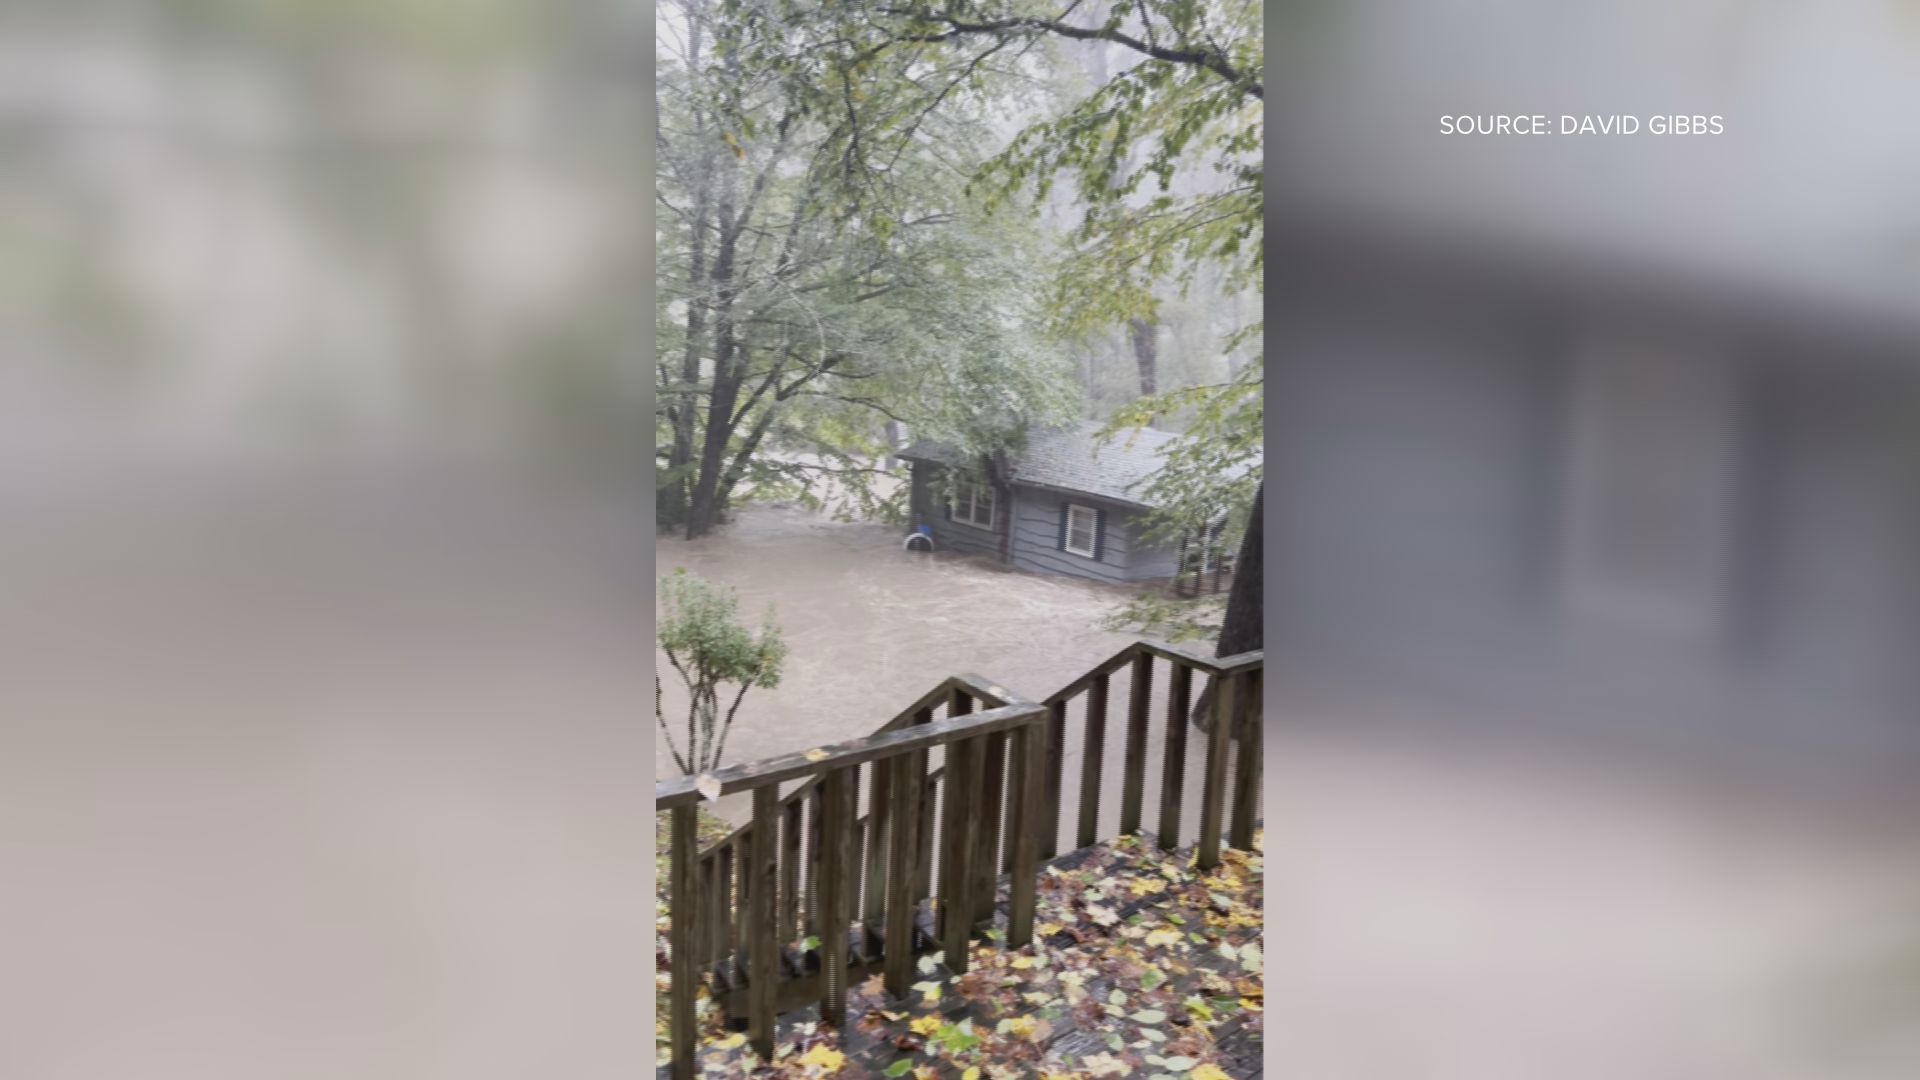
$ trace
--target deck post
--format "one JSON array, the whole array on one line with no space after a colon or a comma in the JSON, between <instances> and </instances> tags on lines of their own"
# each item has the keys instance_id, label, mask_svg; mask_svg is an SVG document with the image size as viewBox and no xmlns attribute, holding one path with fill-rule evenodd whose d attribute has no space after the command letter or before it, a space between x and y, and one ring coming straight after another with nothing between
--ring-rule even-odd
<instances>
[{"instance_id":1,"label":"deck post","mask_svg":"<svg viewBox=\"0 0 1920 1080\"><path fill-rule=\"evenodd\" d=\"M1058 854L1058 837L1062 807L1067 702L1063 699L1049 702L1049 709L1044 804L1040 811L1040 857L1050 859Z\"/></svg>"},{"instance_id":2,"label":"deck post","mask_svg":"<svg viewBox=\"0 0 1920 1080\"><path fill-rule=\"evenodd\" d=\"M1109 675L1104 672L1092 681L1086 705L1086 738L1081 780L1077 848L1089 847L1098 842L1098 815L1101 787L1107 713Z\"/></svg>"},{"instance_id":3,"label":"deck post","mask_svg":"<svg viewBox=\"0 0 1920 1080\"><path fill-rule=\"evenodd\" d=\"M976 846L972 856L973 877L977 891L972 910L977 923L992 919L997 881L1000 871L999 841L1006 772L1008 733L996 733L984 737L983 780L979 811L979 825L974 834Z\"/></svg>"},{"instance_id":4,"label":"deck post","mask_svg":"<svg viewBox=\"0 0 1920 1080\"><path fill-rule=\"evenodd\" d=\"M1167 729L1164 756L1158 846L1163 850L1177 850L1182 814L1189 720L1188 716L1192 669L1180 662L1172 661L1169 681L1167 709Z\"/></svg>"},{"instance_id":5,"label":"deck post","mask_svg":"<svg viewBox=\"0 0 1920 1080\"><path fill-rule=\"evenodd\" d=\"M884 964L886 988L896 999L907 997L914 961L914 921L918 904L916 870L923 842L919 826L925 763L914 753L899 755L887 763L891 768L890 795L895 807L888 854L889 866L886 879L885 952Z\"/></svg>"},{"instance_id":6,"label":"deck post","mask_svg":"<svg viewBox=\"0 0 1920 1080\"><path fill-rule=\"evenodd\" d=\"M749 882L745 920L747 929L749 1041L764 1062L774 1060L774 1013L776 990L781 974L776 935L777 832L778 822L776 815L777 784L769 784L753 790L753 841L749 848L751 868L744 868L742 879Z\"/></svg>"},{"instance_id":7,"label":"deck post","mask_svg":"<svg viewBox=\"0 0 1920 1080\"><path fill-rule=\"evenodd\" d=\"M1045 722L1025 724L1014 736L1012 783L1013 793L1010 829L1008 843L1010 868L1008 947L1022 948L1032 940L1037 895L1042 799L1044 789L1049 730Z\"/></svg>"},{"instance_id":8,"label":"deck post","mask_svg":"<svg viewBox=\"0 0 1920 1080\"><path fill-rule=\"evenodd\" d=\"M852 829L851 794L847 768L836 768L826 773L821 788L821 857L817 864L819 875L819 924L816 932L820 941L821 971L821 1018L827 1023L844 1030L846 1018L848 951L848 932L851 921L847 868L851 859L850 842Z\"/></svg>"},{"instance_id":9,"label":"deck post","mask_svg":"<svg viewBox=\"0 0 1920 1080\"><path fill-rule=\"evenodd\" d=\"M779 944L782 952L800 937L800 911L799 896L801 885L800 863L802 856L803 802L801 798L790 797L783 803L782 858L780 891Z\"/></svg>"},{"instance_id":10,"label":"deck post","mask_svg":"<svg viewBox=\"0 0 1920 1080\"><path fill-rule=\"evenodd\" d=\"M1152 690L1154 657L1151 653L1142 651L1133 659L1128 714L1127 739L1124 752L1123 792L1119 828L1120 835L1136 835L1140 830L1145 783L1147 733Z\"/></svg>"},{"instance_id":11,"label":"deck post","mask_svg":"<svg viewBox=\"0 0 1920 1080\"><path fill-rule=\"evenodd\" d=\"M699 967L696 942L700 898L695 879L696 804L675 807L671 812L669 888L670 918L669 936L671 991L670 1014L671 1060L670 1073L673 1080L690 1080L694 1075L695 1029L695 996Z\"/></svg>"},{"instance_id":12,"label":"deck post","mask_svg":"<svg viewBox=\"0 0 1920 1080\"><path fill-rule=\"evenodd\" d=\"M1263 732L1258 721L1261 672L1255 669L1242 677L1241 692L1237 697L1236 729L1239 736L1236 763L1236 775L1229 843L1232 848L1251 851L1260 806Z\"/></svg>"},{"instance_id":13,"label":"deck post","mask_svg":"<svg viewBox=\"0 0 1920 1080\"><path fill-rule=\"evenodd\" d=\"M1219 865L1225 803L1228 747L1238 694L1238 677L1227 671L1215 675L1215 705L1208 741L1202 796L1202 810L1196 866L1200 871L1211 871Z\"/></svg>"},{"instance_id":14,"label":"deck post","mask_svg":"<svg viewBox=\"0 0 1920 1080\"><path fill-rule=\"evenodd\" d=\"M968 945L973 927L972 904L976 892L971 873L972 853L975 846L973 832L978 826L978 801L983 755L978 736L949 744L945 780L945 801L942 809L943 861L940 870L940 925L946 965L956 976L968 971Z\"/></svg>"}]
</instances>

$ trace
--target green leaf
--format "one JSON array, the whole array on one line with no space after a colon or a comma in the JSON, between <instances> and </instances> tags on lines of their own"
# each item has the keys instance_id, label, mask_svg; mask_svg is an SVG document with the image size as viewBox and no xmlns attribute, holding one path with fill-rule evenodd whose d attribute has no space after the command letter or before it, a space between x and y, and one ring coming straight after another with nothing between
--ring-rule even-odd
<instances>
[{"instance_id":1,"label":"green leaf","mask_svg":"<svg viewBox=\"0 0 1920 1080\"><path fill-rule=\"evenodd\" d=\"M898 1078L912 1070L913 1064L911 1058L904 1058L889 1065L884 1074L890 1078Z\"/></svg>"}]
</instances>

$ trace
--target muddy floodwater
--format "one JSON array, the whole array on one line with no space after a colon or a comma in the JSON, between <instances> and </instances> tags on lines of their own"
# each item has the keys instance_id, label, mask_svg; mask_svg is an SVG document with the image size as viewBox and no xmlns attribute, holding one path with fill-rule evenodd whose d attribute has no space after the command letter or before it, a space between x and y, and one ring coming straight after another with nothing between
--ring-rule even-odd
<instances>
[{"instance_id":1,"label":"muddy floodwater","mask_svg":"<svg viewBox=\"0 0 1920 1080\"><path fill-rule=\"evenodd\" d=\"M1134 638L1100 629L1100 622L1129 597L1124 590L1088 582L1016 572L946 553L916 554L901 550L902 527L836 521L797 508L745 507L718 533L696 541L661 537L655 562L662 575L681 568L737 589L744 619L756 621L770 602L791 650L780 686L748 694L728 743L726 762L737 763L869 734L952 673L979 673L1037 701L1127 645ZM669 717L684 716L684 696L664 659L660 661ZM662 779L676 774L664 738L656 729L656 771Z\"/></svg>"}]
</instances>

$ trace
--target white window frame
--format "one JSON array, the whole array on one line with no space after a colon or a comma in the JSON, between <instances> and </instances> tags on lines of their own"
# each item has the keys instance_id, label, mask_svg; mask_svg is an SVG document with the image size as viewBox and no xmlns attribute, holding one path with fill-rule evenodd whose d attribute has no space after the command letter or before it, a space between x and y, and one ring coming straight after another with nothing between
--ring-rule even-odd
<instances>
[{"instance_id":1,"label":"white window frame","mask_svg":"<svg viewBox=\"0 0 1920 1080\"><path fill-rule=\"evenodd\" d=\"M1064 551L1087 558L1095 558L1099 547L1099 512L1096 508L1080 504L1068 503L1067 508L1067 516L1064 545ZM1084 513L1087 517L1086 531L1088 538L1087 548L1082 549L1074 546L1074 516L1078 512Z\"/></svg>"},{"instance_id":2,"label":"white window frame","mask_svg":"<svg viewBox=\"0 0 1920 1080\"><path fill-rule=\"evenodd\" d=\"M962 478L957 483L950 504L950 513L954 521L971 527L989 531L994 530L997 512L997 494L992 486L983 480ZM979 521L979 512L984 502L985 522Z\"/></svg>"}]
</instances>

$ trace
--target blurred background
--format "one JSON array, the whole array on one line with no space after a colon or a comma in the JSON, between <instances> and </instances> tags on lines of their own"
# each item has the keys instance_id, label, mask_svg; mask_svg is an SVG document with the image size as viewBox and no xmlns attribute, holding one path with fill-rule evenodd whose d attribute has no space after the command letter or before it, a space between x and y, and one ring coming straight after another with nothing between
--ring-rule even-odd
<instances>
[{"instance_id":1,"label":"blurred background","mask_svg":"<svg viewBox=\"0 0 1920 1080\"><path fill-rule=\"evenodd\" d=\"M1902 0L1775 4L1358 0L1270 7L1268 439L1269 866L1269 1044L1291 1075L1352 1077L1887 1078L1920 1075L1920 494L1920 9ZM1442 135L1440 116L1636 114L1642 131L1632 137ZM1720 115L1720 136L1653 134L1652 117Z\"/></svg>"},{"instance_id":2,"label":"blurred background","mask_svg":"<svg viewBox=\"0 0 1920 1080\"><path fill-rule=\"evenodd\" d=\"M651 26L646 6L589 0L202 0L12 3L0 7L0 944L0 1074L17 1078L628 1076L648 1063L650 738L645 723L651 524L643 454L650 163L644 154Z\"/></svg>"}]
</instances>

